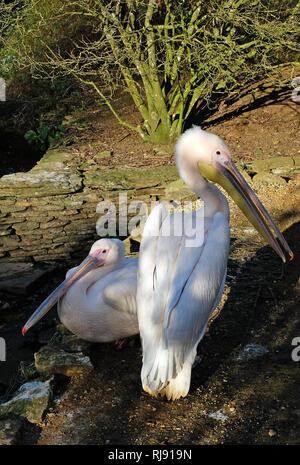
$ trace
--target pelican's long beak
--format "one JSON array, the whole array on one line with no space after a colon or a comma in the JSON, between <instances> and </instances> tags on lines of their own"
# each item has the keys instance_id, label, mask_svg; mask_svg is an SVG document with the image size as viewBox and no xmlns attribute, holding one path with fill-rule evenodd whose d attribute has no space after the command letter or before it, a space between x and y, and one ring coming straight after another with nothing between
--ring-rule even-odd
<instances>
[{"instance_id":1,"label":"pelican's long beak","mask_svg":"<svg viewBox=\"0 0 300 465\"><path fill-rule=\"evenodd\" d=\"M228 193L260 234L271 246L281 258L283 262L286 262L285 253L289 254L291 260L293 257L293 253L284 238L280 231L268 212L258 198L227 154L226 154L219 160L215 160L213 165L199 164L199 169L201 174L208 179L221 185Z\"/></svg>"},{"instance_id":2,"label":"pelican's long beak","mask_svg":"<svg viewBox=\"0 0 300 465\"><path fill-rule=\"evenodd\" d=\"M23 335L43 317L58 301L59 299L63 297L71 286L82 277L90 271L103 264L104 261L102 261L90 255L87 256L81 264L78 269L71 277L64 280L43 302L32 315L21 330Z\"/></svg>"}]
</instances>

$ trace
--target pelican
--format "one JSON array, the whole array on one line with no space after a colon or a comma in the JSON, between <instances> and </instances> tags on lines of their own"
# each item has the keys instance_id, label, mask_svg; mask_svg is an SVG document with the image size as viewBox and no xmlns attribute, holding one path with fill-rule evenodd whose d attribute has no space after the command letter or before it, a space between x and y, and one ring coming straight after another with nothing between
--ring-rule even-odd
<instances>
[{"instance_id":1,"label":"pelican","mask_svg":"<svg viewBox=\"0 0 300 465\"><path fill-rule=\"evenodd\" d=\"M125 248L123 242L117 239L100 239L93 244L87 257L79 266L71 269L67 272L65 280L49 295L28 320L22 330L23 335L34 325L59 301L58 312L61 321L72 333L85 340L93 342L107 342L135 335L139 332L137 319L136 302L137 260L125 258Z\"/></svg>"},{"instance_id":2,"label":"pelican","mask_svg":"<svg viewBox=\"0 0 300 465\"><path fill-rule=\"evenodd\" d=\"M229 218L229 208L226 198L212 181L221 185L233 199L263 238L267 240L284 263L286 253L293 259L293 253L269 214L241 175L231 159L230 149L220 137L195 126L181 135L175 147L176 166L183 181L203 200L204 206L196 211L183 214L184 232L176 235L176 229L181 220L178 212L170 216L162 203L153 209L146 222L140 247L136 301L139 326L143 352L143 363L141 372L142 388L152 396L165 395L169 401L187 396L190 386L191 370L196 354L197 346L205 332L209 318L221 299L225 282L230 239ZM188 245L191 234L193 221L198 219L202 228L197 241Z\"/></svg>"}]
</instances>

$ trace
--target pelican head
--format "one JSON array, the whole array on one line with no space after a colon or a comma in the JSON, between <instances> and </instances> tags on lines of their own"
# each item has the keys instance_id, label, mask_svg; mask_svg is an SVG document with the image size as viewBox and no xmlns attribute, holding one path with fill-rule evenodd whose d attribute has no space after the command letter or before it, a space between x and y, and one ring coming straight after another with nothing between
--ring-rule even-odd
<instances>
[{"instance_id":1,"label":"pelican head","mask_svg":"<svg viewBox=\"0 0 300 465\"><path fill-rule=\"evenodd\" d=\"M115 239L100 239L95 242L92 246L90 250L89 254L87 258L92 257L98 259L98 266L109 265L115 265L120 263L123 259L125 255L125 247L122 241Z\"/></svg>"},{"instance_id":2,"label":"pelican head","mask_svg":"<svg viewBox=\"0 0 300 465\"><path fill-rule=\"evenodd\" d=\"M79 266L77 270L64 280L43 302L37 309L25 324L21 331L23 335L43 317L67 292L70 287L77 281L91 271L102 266L114 266L119 264L123 259L125 255L125 248L123 242L117 239L100 239L93 244L88 255Z\"/></svg>"},{"instance_id":3,"label":"pelican head","mask_svg":"<svg viewBox=\"0 0 300 465\"><path fill-rule=\"evenodd\" d=\"M260 234L271 246L281 258L284 263L286 260L285 253L289 255L292 260L293 254L287 243L272 218L236 167L231 158L230 150L226 143L218 136L214 134L206 132L199 127L193 126L180 137L176 145L176 162L178 170L182 178L187 184L193 169L197 167L202 177L210 181L217 183L223 187L231 197Z\"/></svg>"}]
</instances>

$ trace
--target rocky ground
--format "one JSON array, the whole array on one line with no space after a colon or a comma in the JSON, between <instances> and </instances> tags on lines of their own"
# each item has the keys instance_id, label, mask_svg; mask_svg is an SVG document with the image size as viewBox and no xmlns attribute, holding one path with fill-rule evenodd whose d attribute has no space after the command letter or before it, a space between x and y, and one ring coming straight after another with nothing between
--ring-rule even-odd
<instances>
[{"instance_id":1,"label":"rocky ground","mask_svg":"<svg viewBox=\"0 0 300 465\"><path fill-rule=\"evenodd\" d=\"M138 336L123 350L118 350L113 343L85 345L65 333L55 320L55 311L24 340L20 335L21 326L38 299L43 299L61 278L58 274L36 292L35 299L24 298L17 318L10 324L5 325L3 333L8 338L8 361L12 352L23 358L23 371L19 369L19 379L11 376L10 395L19 384L27 389L27 400L20 404L20 391L0 407L4 424L11 425L3 440L25 444L190 444L299 444L299 365L292 358L292 340L300 335L299 318L299 285L298 276L299 262L298 225L294 224L284 233L296 255L296 260L283 267L270 249L265 247L246 230L234 230L227 280L227 293L220 316L213 322L198 349L203 361L193 370L191 391L187 397L176 402L151 398L142 391L140 382L141 354ZM27 420L23 421L7 412L25 416ZM10 311L16 310L16 299ZM32 366L35 351L35 368ZM16 427L16 435L10 431ZM27 364L24 361L27 350ZM38 376L36 368L42 375Z\"/></svg>"},{"instance_id":2,"label":"rocky ground","mask_svg":"<svg viewBox=\"0 0 300 465\"><path fill-rule=\"evenodd\" d=\"M287 98L282 101L251 109L239 113L238 108L221 108L219 116L230 115L221 122L215 118L210 129L224 137L231 146L235 158L246 165L250 179L260 198L278 222L296 258L284 266L269 247L265 246L230 202L232 237L226 290L220 315L212 324L199 346L201 362L193 369L191 390L187 398L174 402L152 398L142 392L140 380L141 352L138 336L120 351L114 344L86 344L72 337L59 324L54 310L23 339L20 332L23 323L36 307L64 277L67 265L35 265L36 279L28 283L21 274L32 270L19 270L17 293L8 287L0 289L0 336L7 341L7 362L0 362L0 444L170 444L174 445L201 444L299 444L300 409L299 388L300 377L299 362L292 359L293 339L300 336L299 301L300 294L299 273L299 191L297 162L300 152L297 137L299 108ZM133 166L173 164L173 154L154 153L152 148L138 144L134 136L119 128L112 119L100 119L96 109L89 109L94 119L86 117L90 124L78 136L78 143L86 146L79 152L87 171L97 162L95 155L106 150L112 151L115 156L103 158L100 163ZM287 158L285 162L275 160L279 157Z\"/></svg>"}]
</instances>

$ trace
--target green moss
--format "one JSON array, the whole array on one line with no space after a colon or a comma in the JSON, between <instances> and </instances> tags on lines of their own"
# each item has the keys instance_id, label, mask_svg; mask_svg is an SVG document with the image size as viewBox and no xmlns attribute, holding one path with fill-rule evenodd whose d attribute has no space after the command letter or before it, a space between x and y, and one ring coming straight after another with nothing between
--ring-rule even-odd
<instances>
[{"instance_id":1,"label":"green moss","mask_svg":"<svg viewBox=\"0 0 300 465\"><path fill-rule=\"evenodd\" d=\"M178 178L177 167L163 166L159 167L142 169L141 168L102 170L89 171L85 173L85 178L84 182L85 186L99 188L104 191L115 190L122 190L139 189L157 186L170 182Z\"/></svg>"}]
</instances>

